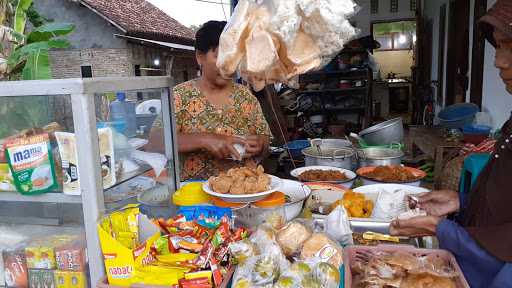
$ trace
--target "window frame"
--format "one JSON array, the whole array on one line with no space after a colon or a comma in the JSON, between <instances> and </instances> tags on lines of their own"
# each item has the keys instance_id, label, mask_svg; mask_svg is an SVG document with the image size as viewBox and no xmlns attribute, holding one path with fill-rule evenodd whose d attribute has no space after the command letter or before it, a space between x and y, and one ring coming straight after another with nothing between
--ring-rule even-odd
<instances>
[{"instance_id":1,"label":"window frame","mask_svg":"<svg viewBox=\"0 0 512 288\"><path fill-rule=\"evenodd\" d=\"M92 65L80 65L81 78L93 78L94 76L93 72ZM84 74L84 68L87 68L87 66L90 70L90 75L92 76L88 77L85 77Z\"/></svg>"},{"instance_id":2,"label":"window frame","mask_svg":"<svg viewBox=\"0 0 512 288\"><path fill-rule=\"evenodd\" d=\"M375 39L374 30L374 25L377 24L400 22L408 21L415 22L417 26L417 19L415 18L403 18L403 19L383 20L376 21L372 21L370 27L370 33L373 39ZM376 49L372 50L375 52L396 51L414 51L414 48L401 48L395 49L394 47L395 42L394 44L395 39L394 34L400 34L398 33L392 33L393 36L391 37L392 43L392 49Z\"/></svg>"}]
</instances>

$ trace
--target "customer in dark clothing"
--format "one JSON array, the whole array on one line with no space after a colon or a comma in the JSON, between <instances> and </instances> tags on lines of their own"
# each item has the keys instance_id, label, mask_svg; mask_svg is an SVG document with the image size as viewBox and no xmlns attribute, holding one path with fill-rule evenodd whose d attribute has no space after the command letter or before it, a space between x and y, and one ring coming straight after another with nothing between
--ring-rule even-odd
<instances>
[{"instance_id":1,"label":"customer in dark clothing","mask_svg":"<svg viewBox=\"0 0 512 288\"><path fill-rule=\"evenodd\" d=\"M418 236L436 235L442 248L451 251L455 256L464 273L471 287L486 287L495 288L512 287L512 116L502 128L502 136L498 141L491 159L479 177L475 188L471 193L469 203L464 207L460 207L458 194L453 191L436 191L422 195L419 200L419 206L427 211L428 216L394 221L391 226L391 233L395 235ZM508 92L512 94L512 0L498 0L497 4L480 20L490 42L496 47L496 67L501 71L500 75L506 85ZM446 220L445 216L459 211L457 221Z\"/></svg>"}]
</instances>

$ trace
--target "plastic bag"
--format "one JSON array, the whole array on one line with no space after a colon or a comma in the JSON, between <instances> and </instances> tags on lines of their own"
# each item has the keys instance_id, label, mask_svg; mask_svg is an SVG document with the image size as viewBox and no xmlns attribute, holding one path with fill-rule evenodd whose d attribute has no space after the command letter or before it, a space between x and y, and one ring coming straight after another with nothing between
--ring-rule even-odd
<instances>
[{"instance_id":1,"label":"plastic bag","mask_svg":"<svg viewBox=\"0 0 512 288\"><path fill-rule=\"evenodd\" d=\"M325 220L325 224L324 229L325 233L335 240L342 244L344 246L349 245L353 245L352 230L351 230L347 212L343 206L339 205L329 214Z\"/></svg>"},{"instance_id":2,"label":"plastic bag","mask_svg":"<svg viewBox=\"0 0 512 288\"><path fill-rule=\"evenodd\" d=\"M286 256L293 256L299 253L301 249L304 242L310 238L312 234L310 227L309 229L303 222L296 220L289 223L277 232L276 238L277 242L280 246Z\"/></svg>"},{"instance_id":3,"label":"plastic bag","mask_svg":"<svg viewBox=\"0 0 512 288\"><path fill-rule=\"evenodd\" d=\"M274 231L269 225L264 224L259 226L249 239L252 244L256 246L259 254L247 258L244 262L239 264L233 276L233 287L271 287L278 279L282 271L288 270L290 264L276 241L276 237Z\"/></svg>"},{"instance_id":4,"label":"plastic bag","mask_svg":"<svg viewBox=\"0 0 512 288\"><path fill-rule=\"evenodd\" d=\"M232 16L220 37L217 64L223 77L231 77L238 68L242 77L252 85L255 90L260 91L266 84L279 83L293 84L296 76L321 67L328 63L342 48L344 44L357 34L356 29L346 19L356 11L356 6L352 0L289 0L285 1L273 0L241 0L236 7Z\"/></svg>"}]
</instances>

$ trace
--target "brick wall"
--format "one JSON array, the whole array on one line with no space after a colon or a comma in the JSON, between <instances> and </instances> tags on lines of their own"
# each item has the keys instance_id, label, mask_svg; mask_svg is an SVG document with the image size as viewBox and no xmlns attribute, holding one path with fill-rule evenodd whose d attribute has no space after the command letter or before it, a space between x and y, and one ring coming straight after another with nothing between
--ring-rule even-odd
<instances>
[{"instance_id":1,"label":"brick wall","mask_svg":"<svg viewBox=\"0 0 512 288\"><path fill-rule=\"evenodd\" d=\"M86 65L91 65L93 77L124 76L134 76L134 70L131 61L131 52L127 49L104 49L104 48L73 50L55 50L50 52L52 72L54 78L81 78L81 66Z\"/></svg>"},{"instance_id":2,"label":"brick wall","mask_svg":"<svg viewBox=\"0 0 512 288\"><path fill-rule=\"evenodd\" d=\"M56 50L50 51L50 56L53 78L81 78L81 66L86 65L91 65L93 77L117 77L134 76L136 64L142 67L151 67L155 58L160 59L160 66L162 75L166 75L171 74L176 84L192 79L197 78L197 65L194 56L190 53L186 54L165 49L152 48L136 45L130 45L128 49L111 49L97 48L78 50L73 49L65 50ZM172 73L168 71L167 66L173 57ZM147 75L143 70L142 76Z\"/></svg>"}]
</instances>

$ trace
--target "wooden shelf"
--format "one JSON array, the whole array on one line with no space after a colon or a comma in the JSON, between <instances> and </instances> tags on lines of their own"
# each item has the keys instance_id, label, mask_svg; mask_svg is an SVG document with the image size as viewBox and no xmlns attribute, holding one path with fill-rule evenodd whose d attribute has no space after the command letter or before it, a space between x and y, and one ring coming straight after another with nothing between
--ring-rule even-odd
<instances>
[{"instance_id":1,"label":"wooden shelf","mask_svg":"<svg viewBox=\"0 0 512 288\"><path fill-rule=\"evenodd\" d=\"M362 87L342 88L333 89L329 89L311 90L302 91L298 94L309 94L328 93L334 93L353 92L366 92L367 88L368 87L364 86Z\"/></svg>"}]
</instances>

